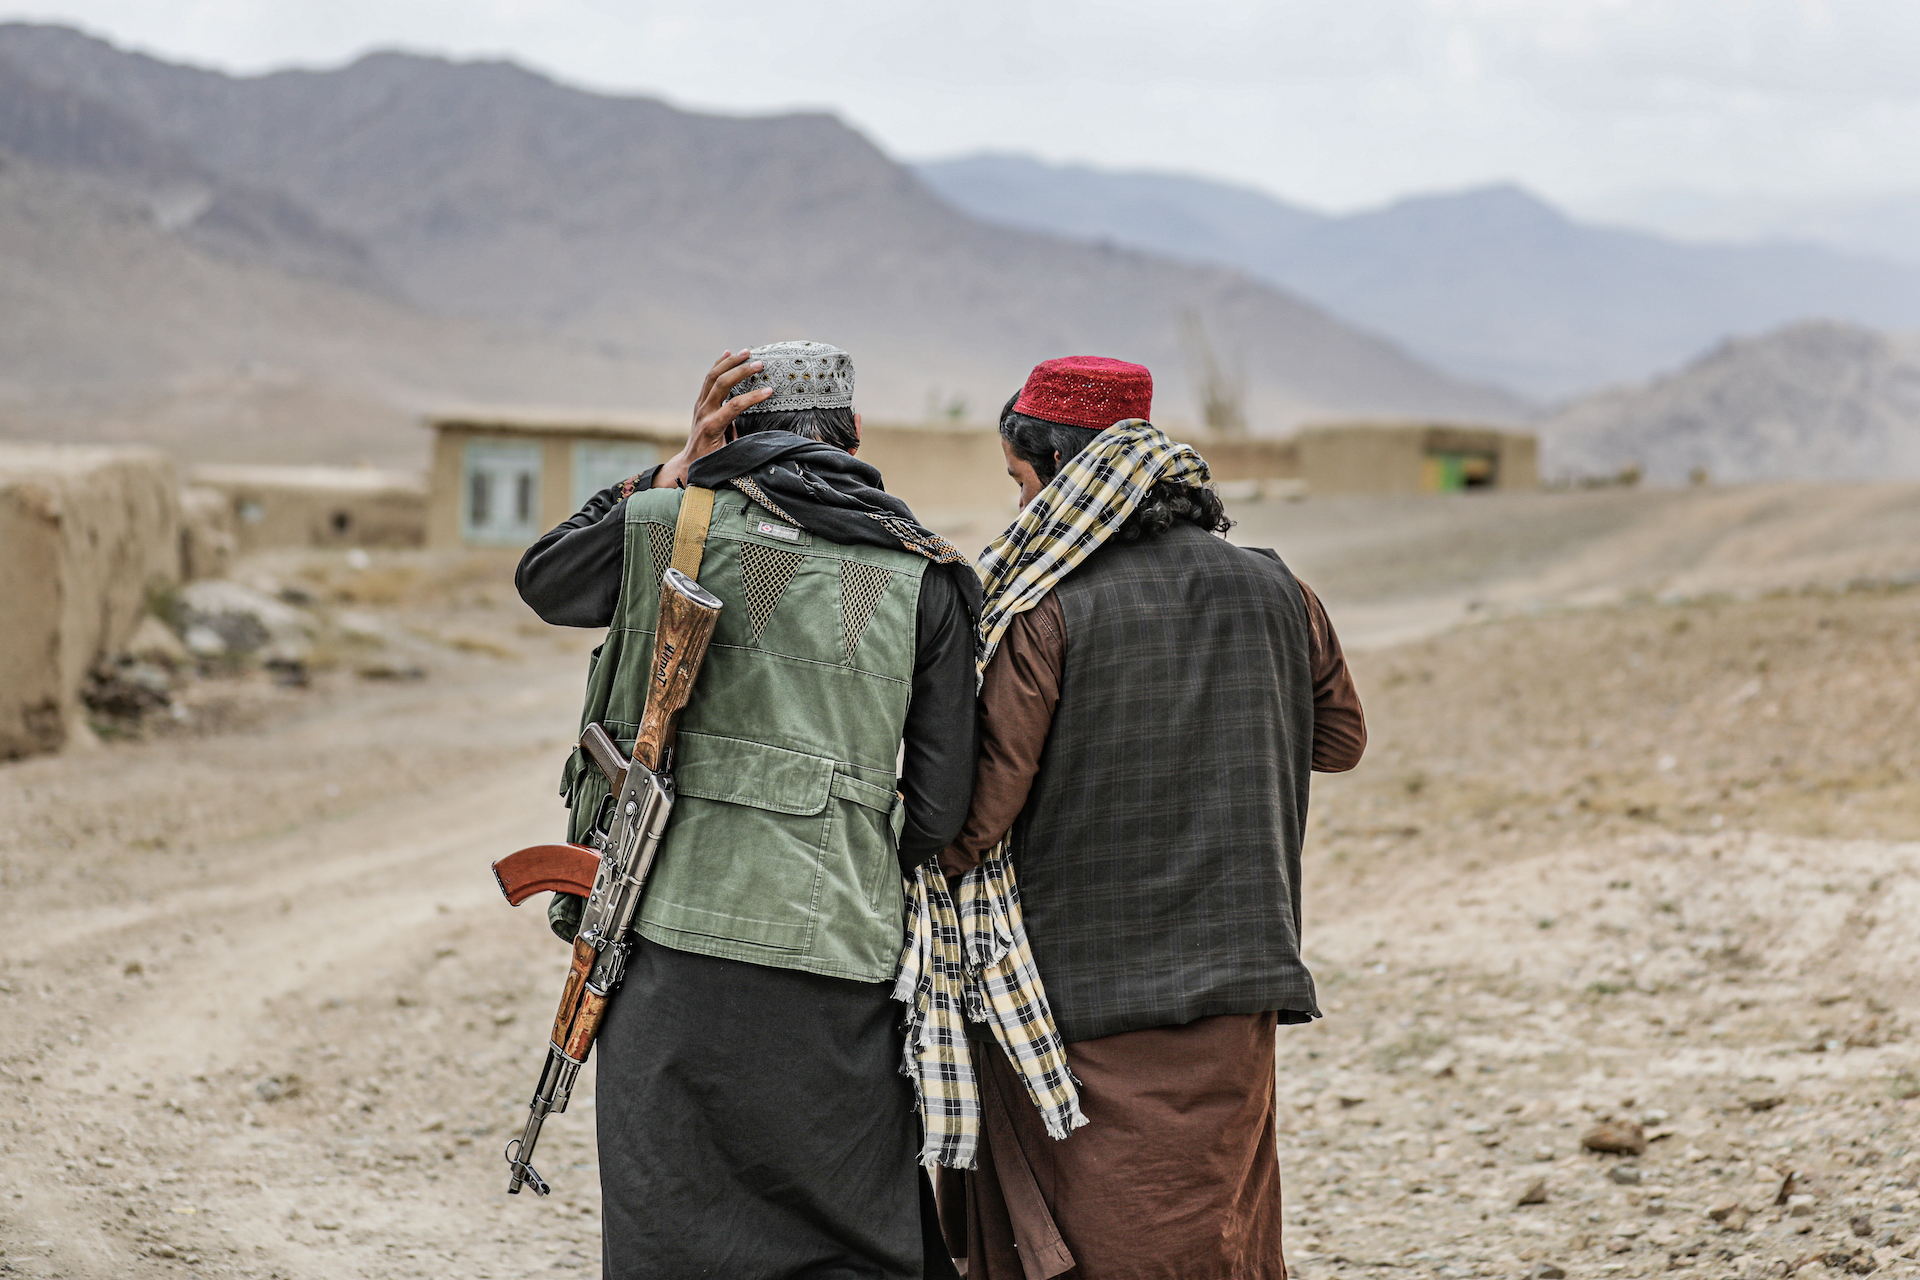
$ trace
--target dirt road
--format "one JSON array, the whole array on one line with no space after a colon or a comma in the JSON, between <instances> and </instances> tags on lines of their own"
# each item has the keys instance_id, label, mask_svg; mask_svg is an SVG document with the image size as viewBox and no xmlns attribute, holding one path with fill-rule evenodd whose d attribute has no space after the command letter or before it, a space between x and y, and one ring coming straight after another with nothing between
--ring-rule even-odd
<instances>
[{"instance_id":1,"label":"dirt road","mask_svg":"<svg viewBox=\"0 0 1920 1280\"><path fill-rule=\"evenodd\" d=\"M1291 1260L1305 1277L1473 1274L1777 1276L1794 1266L1909 1276L1920 1217L1920 845L1920 729L1915 728L1920 592L1880 589L1767 600L1623 605L1494 622L1356 655L1376 745L1360 771L1316 784L1307 934L1329 1017L1281 1038L1284 1156ZM32 1276L475 1277L593 1274L599 1254L590 1078L545 1139L551 1200L504 1196L500 1149L523 1116L563 958L536 911L507 909L485 872L492 856L557 832L556 769L573 729L587 639L541 629L484 573L437 597L368 589L342 606L371 612L424 680L369 682L344 665L308 690L220 689L226 728L0 766L0 1273ZM1649 1144L1637 1158L1586 1152L1580 1139L1606 1117L1640 1122ZM344 579L326 564L313 570L315 591Z\"/></svg>"}]
</instances>

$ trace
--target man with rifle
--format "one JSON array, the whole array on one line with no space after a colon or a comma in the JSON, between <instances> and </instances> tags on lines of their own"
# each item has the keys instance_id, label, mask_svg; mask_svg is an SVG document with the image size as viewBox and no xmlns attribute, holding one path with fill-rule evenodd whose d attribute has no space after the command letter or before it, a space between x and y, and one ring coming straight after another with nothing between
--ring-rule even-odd
<instances>
[{"instance_id":1,"label":"man with rifle","mask_svg":"<svg viewBox=\"0 0 1920 1280\"><path fill-rule=\"evenodd\" d=\"M915 1161L920 1145L912 1085L901 1074L900 1006L889 997L903 943L902 871L935 856L961 829L975 770L974 629L979 583L962 554L920 525L857 452L851 358L825 344L793 342L722 355L703 383L686 449L663 466L604 491L526 552L515 580L523 598L548 623L610 629L591 666L582 728L599 724L623 755L635 747L665 628L661 599L684 586L668 567L697 564L697 587L722 606L674 743L671 773L677 796L637 912L637 936L599 1029L597 1107L606 1276L614 1278L853 1276L912 1279L952 1274ZM564 773L572 842L586 844L609 808L607 770L578 751ZM557 893L548 913L557 933L572 942L582 900Z\"/></svg>"}]
</instances>

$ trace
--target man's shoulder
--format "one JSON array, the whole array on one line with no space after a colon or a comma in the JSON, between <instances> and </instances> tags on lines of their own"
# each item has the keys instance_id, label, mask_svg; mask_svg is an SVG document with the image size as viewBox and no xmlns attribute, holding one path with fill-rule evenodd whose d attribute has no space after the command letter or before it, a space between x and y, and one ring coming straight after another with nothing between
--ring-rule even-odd
<instances>
[{"instance_id":1,"label":"man's shoulder","mask_svg":"<svg viewBox=\"0 0 1920 1280\"><path fill-rule=\"evenodd\" d=\"M659 488L636 491L626 499L626 518L629 523L650 520L673 522L677 518L684 491L678 488Z\"/></svg>"}]
</instances>

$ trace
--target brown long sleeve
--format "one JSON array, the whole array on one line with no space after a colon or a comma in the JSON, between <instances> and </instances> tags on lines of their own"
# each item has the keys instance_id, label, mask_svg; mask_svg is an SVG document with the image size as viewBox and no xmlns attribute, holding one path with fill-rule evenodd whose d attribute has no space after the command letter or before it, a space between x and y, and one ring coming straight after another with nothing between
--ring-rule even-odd
<instances>
[{"instance_id":1,"label":"brown long sleeve","mask_svg":"<svg viewBox=\"0 0 1920 1280\"><path fill-rule=\"evenodd\" d=\"M1337 635L1316 594L1303 582L1299 582L1310 626L1309 660L1314 699L1314 722L1311 769L1322 772L1342 772L1356 767L1365 751L1367 735L1363 709Z\"/></svg>"},{"instance_id":2,"label":"brown long sleeve","mask_svg":"<svg viewBox=\"0 0 1920 1280\"><path fill-rule=\"evenodd\" d=\"M1057 599L1051 592L1032 610L1015 616L985 671L979 699L979 755L969 816L959 835L941 856L942 869L954 876L974 867L1011 828L1025 805L1040 762L1059 697L1064 664L1064 619Z\"/></svg>"},{"instance_id":3,"label":"brown long sleeve","mask_svg":"<svg viewBox=\"0 0 1920 1280\"><path fill-rule=\"evenodd\" d=\"M979 756L970 811L960 834L941 856L942 869L951 876L973 868L1014 825L1028 799L1060 695L1066 640L1063 614L1056 597L1050 593L1033 609L1014 618L984 674L979 703ZM1309 623L1309 665L1314 697L1313 770L1325 772L1347 771L1358 764L1367 743L1364 713L1337 636L1316 594L1300 583Z\"/></svg>"}]
</instances>

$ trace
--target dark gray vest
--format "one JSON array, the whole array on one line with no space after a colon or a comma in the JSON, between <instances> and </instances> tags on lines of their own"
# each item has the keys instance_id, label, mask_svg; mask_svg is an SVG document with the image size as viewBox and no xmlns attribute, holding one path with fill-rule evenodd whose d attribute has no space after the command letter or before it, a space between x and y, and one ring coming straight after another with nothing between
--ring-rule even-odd
<instances>
[{"instance_id":1,"label":"dark gray vest","mask_svg":"<svg viewBox=\"0 0 1920 1280\"><path fill-rule=\"evenodd\" d=\"M1222 1014L1279 1011L1282 1023L1318 1017L1312 981L1300 957L1300 859L1308 802L1313 722L1308 620L1298 584L1276 555L1238 548L1182 522L1162 537L1107 544L1056 588L1066 630L1062 692L1034 788L1015 831L1014 858L1033 952L1061 1032L1069 1042Z\"/></svg>"}]
</instances>

